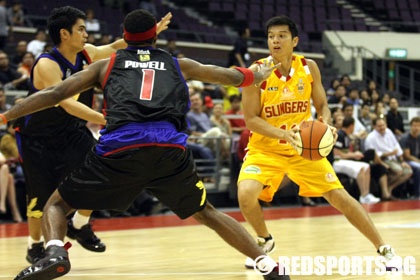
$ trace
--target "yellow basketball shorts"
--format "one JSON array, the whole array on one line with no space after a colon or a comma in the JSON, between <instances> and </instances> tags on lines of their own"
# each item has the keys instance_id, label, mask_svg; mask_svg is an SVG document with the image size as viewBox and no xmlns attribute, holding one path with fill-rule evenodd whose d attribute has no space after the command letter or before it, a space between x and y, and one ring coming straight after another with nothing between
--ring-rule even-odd
<instances>
[{"instance_id":1,"label":"yellow basketball shorts","mask_svg":"<svg viewBox=\"0 0 420 280\"><path fill-rule=\"evenodd\" d=\"M332 166L326 158L316 161L307 160L298 155L284 155L273 153L265 153L248 151L241 169L238 182L249 179L258 181L265 186L260 194L259 199L268 202L272 201L274 195L278 189L286 173L291 180L299 186L299 196L318 197L331 190L343 188Z\"/></svg>"}]
</instances>

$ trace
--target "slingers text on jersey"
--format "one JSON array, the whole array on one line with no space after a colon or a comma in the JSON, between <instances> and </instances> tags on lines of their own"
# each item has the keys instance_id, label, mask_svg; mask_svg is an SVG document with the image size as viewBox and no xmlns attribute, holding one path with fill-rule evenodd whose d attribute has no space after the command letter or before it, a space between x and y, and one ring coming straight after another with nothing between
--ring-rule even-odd
<instances>
[{"instance_id":1,"label":"slingers text on jersey","mask_svg":"<svg viewBox=\"0 0 420 280\"><path fill-rule=\"evenodd\" d=\"M285 114L293 114L302 113L307 111L309 107L309 101L287 101L279 104L269 105L271 106L265 106L264 109L265 117L268 118L273 118L281 116Z\"/></svg>"}]
</instances>

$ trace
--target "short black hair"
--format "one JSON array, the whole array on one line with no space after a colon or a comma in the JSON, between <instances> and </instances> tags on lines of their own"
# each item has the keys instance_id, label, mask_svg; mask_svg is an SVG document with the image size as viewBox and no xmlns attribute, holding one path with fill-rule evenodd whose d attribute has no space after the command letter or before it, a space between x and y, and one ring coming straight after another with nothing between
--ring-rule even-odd
<instances>
[{"instance_id":1,"label":"short black hair","mask_svg":"<svg viewBox=\"0 0 420 280\"><path fill-rule=\"evenodd\" d=\"M348 116L343 119L342 127L347 128L354 124L355 124L355 120L352 116Z\"/></svg>"},{"instance_id":2,"label":"short black hair","mask_svg":"<svg viewBox=\"0 0 420 280\"><path fill-rule=\"evenodd\" d=\"M152 14L146 10L142 9L137 9L127 14L124 20L124 28L127 32L132 33L140 33L145 32L152 28L156 23L156 19L153 14ZM133 44L135 45L142 44L152 44L156 38L152 38L144 41L139 42L129 41L125 41L129 44Z\"/></svg>"},{"instance_id":3,"label":"short black hair","mask_svg":"<svg viewBox=\"0 0 420 280\"><path fill-rule=\"evenodd\" d=\"M288 26L293 38L298 36L298 29L296 23L289 18L288 16L282 15L280 16L276 16L269 19L266 23L266 35L268 35L268 30L273 26L283 25L287 25Z\"/></svg>"},{"instance_id":4,"label":"short black hair","mask_svg":"<svg viewBox=\"0 0 420 280\"><path fill-rule=\"evenodd\" d=\"M71 33L72 33L72 28L76 23L79 18L85 20L86 16L84 12L78 9L71 6L63 6L65 7L54 8L51 13L50 17L48 19L48 27L49 35L55 45L59 45L61 43L60 30L65 29Z\"/></svg>"}]
</instances>

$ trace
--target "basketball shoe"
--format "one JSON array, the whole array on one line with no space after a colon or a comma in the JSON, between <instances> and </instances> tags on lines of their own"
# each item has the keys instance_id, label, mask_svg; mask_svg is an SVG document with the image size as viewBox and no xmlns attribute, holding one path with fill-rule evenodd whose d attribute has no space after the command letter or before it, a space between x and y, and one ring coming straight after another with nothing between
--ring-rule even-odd
<instances>
[{"instance_id":1,"label":"basketball shoe","mask_svg":"<svg viewBox=\"0 0 420 280\"><path fill-rule=\"evenodd\" d=\"M40 243L36 243L32 244L31 248L27 250L26 260L31 264L33 264L37 262L39 260L45 257L45 255L44 242L38 242Z\"/></svg>"},{"instance_id":2,"label":"basketball shoe","mask_svg":"<svg viewBox=\"0 0 420 280\"><path fill-rule=\"evenodd\" d=\"M266 238L262 237L257 237L257 243L260 248L267 254L268 254L272 253L275 249L275 244L274 240L270 234L269 237ZM245 261L245 267L249 269L253 269L255 265L255 261L252 259L248 257L247 257Z\"/></svg>"},{"instance_id":3,"label":"basketball shoe","mask_svg":"<svg viewBox=\"0 0 420 280\"><path fill-rule=\"evenodd\" d=\"M54 245L48 246L45 252L45 257L37 262L31 266L26 268L19 273L15 278L15 280L37 280L52 279L63 276L69 272L71 267L68 255L67 249L71 247L71 243L67 243L64 247Z\"/></svg>"},{"instance_id":4,"label":"basketball shoe","mask_svg":"<svg viewBox=\"0 0 420 280\"><path fill-rule=\"evenodd\" d=\"M91 225L89 224L85 225L80 229L78 229L74 228L72 220L70 220L72 219L68 220L68 224L67 237L74 239L84 248L90 251L97 252L103 252L107 249L106 248L105 244L101 242L101 241L95 234L92 230Z\"/></svg>"},{"instance_id":5,"label":"basketball shoe","mask_svg":"<svg viewBox=\"0 0 420 280\"><path fill-rule=\"evenodd\" d=\"M393 248L389 245L381 245L377 251L378 254L383 257L383 263L385 264L386 270L387 271L401 271L402 267L402 258L398 257L395 253Z\"/></svg>"}]
</instances>

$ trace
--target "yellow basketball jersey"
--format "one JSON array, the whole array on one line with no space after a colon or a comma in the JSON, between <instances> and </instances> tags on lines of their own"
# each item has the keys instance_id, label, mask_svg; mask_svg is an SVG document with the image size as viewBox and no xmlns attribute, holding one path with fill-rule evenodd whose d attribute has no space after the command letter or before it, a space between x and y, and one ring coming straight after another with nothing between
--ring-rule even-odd
<instances>
[{"instance_id":1,"label":"yellow basketball jersey","mask_svg":"<svg viewBox=\"0 0 420 280\"><path fill-rule=\"evenodd\" d=\"M304 120L311 119L311 101L312 85L313 79L308 66L304 57L299 55L293 55L291 68L288 77L284 76L277 70L273 71L269 78L261 85L261 110L260 117L272 125L283 129L288 130L299 124ZM287 141L267 137L257 133L251 133L250 140L248 147L250 149L274 152L288 155L297 154L292 147Z\"/></svg>"}]
</instances>

